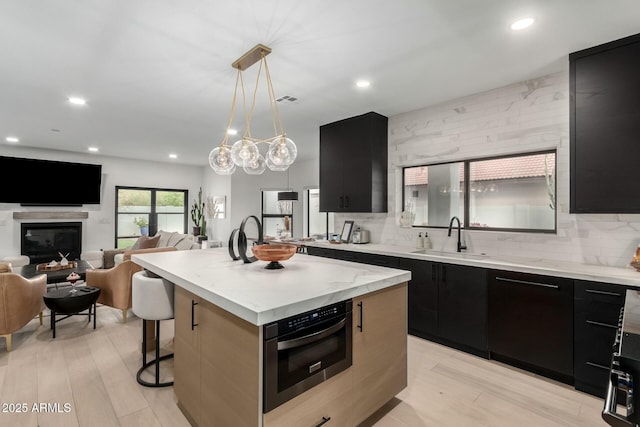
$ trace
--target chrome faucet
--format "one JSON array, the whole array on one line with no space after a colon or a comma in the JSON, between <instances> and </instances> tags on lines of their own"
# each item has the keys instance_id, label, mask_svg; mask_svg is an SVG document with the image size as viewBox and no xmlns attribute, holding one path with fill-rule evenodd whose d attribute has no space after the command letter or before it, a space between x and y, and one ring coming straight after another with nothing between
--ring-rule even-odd
<instances>
[{"instance_id":1,"label":"chrome faucet","mask_svg":"<svg viewBox=\"0 0 640 427\"><path fill-rule=\"evenodd\" d=\"M453 216L450 221L450 223L448 229L448 236L450 237L451 235L453 223L455 219L457 222L457 228L458 232L457 239L457 252L460 252L467 249L466 245L461 244L461 223L458 217L457 216Z\"/></svg>"}]
</instances>

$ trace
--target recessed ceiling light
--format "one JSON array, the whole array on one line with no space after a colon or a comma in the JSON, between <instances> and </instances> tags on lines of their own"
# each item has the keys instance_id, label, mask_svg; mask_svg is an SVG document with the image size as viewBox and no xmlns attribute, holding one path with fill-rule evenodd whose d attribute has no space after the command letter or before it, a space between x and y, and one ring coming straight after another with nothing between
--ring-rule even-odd
<instances>
[{"instance_id":1,"label":"recessed ceiling light","mask_svg":"<svg viewBox=\"0 0 640 427\"><path fill-rule=\"evenodd\" d=\"M171 153L170 155L169 153L169 158L173 159L177 159L178 155L177 157L177 154Z\"/></svg>"},{"instance_id":2,"label":"recessed ceiling light","mask_svg":"<svg viewBox=\"0 0 640 427\"><path fill-rule=\"evenodd\" d=\"M86 100L82 98L76 97L69 97L68 100L71 103L75 105L86 105Z\"/></svg>"},{"instance_id":3,"label":"recessed ceiling light","mask_svg":"<svg viewBox=\"0 0 640 427\"><path fill-rule=\"evenodd\" d=\"M510 28L515 31L517 31L525 29L531 26L534 22L534 18L530 17L526 17L517 20L511 24Z\"/></svg>"},{"instance_id":4,"label":"recessed ceiling light","mask_svg":"<svg viewBox=\"0 0 640 427\"><path fill-rule=\"evenodd\" d=\"M357 87L364 88L368 87L370 86L370 82L368 81L361 80L356 83Z\"/></svg>"},{"instance_id":5,"label":"recessed ceiling light","mask_svg":"<svg viewBox=\"0 0 640 427\"><path fill-rule=\"evenodd\" d=\"M233 129L228 129L227 133L230 135L235 135L239 132L237 130Z\"/></svg>"},{"instance_id":6,"label":"recessed ceiling light","mask_svg":"<svg viewBox=\"0 0 640 427\"><path fill-rule=\"evenodd\" d=\"M13 143L17 143L19 142L19 138L13 136L9 136L5 138L6 142Z\"/></svg>"},{"instance_id":7,"label":"recessed ceiling light","mask_svg":"<svg viewBox=\"0 0 640 427\"><path fill-rule=\"evenodd\" d=\"M95 147L90 147L89 146L88 151L93 152L98 152L99 150L99 148Z\"/></svg>"}]
</instances>

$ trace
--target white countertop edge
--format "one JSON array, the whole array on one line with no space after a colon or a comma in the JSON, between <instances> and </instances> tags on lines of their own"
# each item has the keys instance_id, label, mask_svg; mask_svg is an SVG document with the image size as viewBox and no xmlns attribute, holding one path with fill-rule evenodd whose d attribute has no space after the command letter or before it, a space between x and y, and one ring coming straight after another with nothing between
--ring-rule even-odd
<instances>
[{"instance_id":1,"label":"white countertop edge","mask_svg":"<svg viewBox=\"0 0 640 427\"><path fill-rule=\"evenodd\" d=\"M534 259L514 257L504 257L466 253L446 253L435 251L431 253L412 253L419 250L408 247L378 244L332 244L320 242L313 242L305 245L316 247L373 254L390 256L409 259L422 260L493 269L561 277L572 279L601 282L636 287L640 287L640 273L632 268L626 268Z\"/></svg>"},{"instance_id":2,"label":"white countertop edge","mask_svg":"<svg viewBox=\"0 0 640 427\"><path fill-rule=\"evenodd\" d=\"M313 298L303 300L262 311L256 311L234 301L230 300L215 292L208 290L148 261L144 255L132 255L132 261L146 269L172 282L176 285L246 321L254 325L259 326L291 316L337 302L353 298L379 290L407 282L411 279L411 272L402 270L390 269L398 272L394 276L375 280L369 283L355 286L345 289L329 292Z\"/></svg>"}]
</instances>

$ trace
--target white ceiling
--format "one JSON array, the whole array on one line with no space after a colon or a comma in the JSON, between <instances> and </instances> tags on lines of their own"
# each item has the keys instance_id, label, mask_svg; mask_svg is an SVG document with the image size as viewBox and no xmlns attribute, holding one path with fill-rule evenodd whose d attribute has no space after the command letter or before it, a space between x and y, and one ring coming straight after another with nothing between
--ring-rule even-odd
<instances>
[{"instance_id":1,"label":"white ceiling","mask_svg":"<svg viewBox=\"0 0 640 427\"><path fill-rule=\"evenodd\" d=\"M220 143L226 129L236 75L231 63L259 42L274 49L268 60L276 96L292 95L299 101L278 103L285 130L298 146L300 159L317 156L319 125L371 111L390 116L565 69L571 52L640 32L640 1L636 0L290 0L271 1L259 0L48 0L44 1L4 0L0 1L0 145L9 134L20 138L19 146L87 153L87 146L99 146L101 155L206 165L209 151ZM259 92L251 128L254 137L273 136L266 92ZM517 33L508 29L510 22L526 14L537 18L533 27ZM253 65L245 73L249 102L258 68ZM84 96L89 104L83 108L67 104L68 96ZM237 105L234 127L243 130L242 104ZM358 78L372 81L367 91L354 87ZM176 153L179 159L169 160L168 153Z\"/></svg>"}]
</instances>

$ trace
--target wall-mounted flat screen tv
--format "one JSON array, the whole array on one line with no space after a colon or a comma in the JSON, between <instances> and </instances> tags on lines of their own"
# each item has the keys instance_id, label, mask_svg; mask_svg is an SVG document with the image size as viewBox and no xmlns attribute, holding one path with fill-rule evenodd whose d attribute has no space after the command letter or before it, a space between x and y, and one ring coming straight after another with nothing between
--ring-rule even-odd
<instances>
[{"instance_id":1,"label":"wall-mounted flat screen tv","mask_svg":"<svg viewBox=\"0 0 640 427\"><path fill-rule=\"evenodd\" d=\"M3 184L0 194L0 203L19 203L23 205L40 206L77 206L85 204L99 204L101 193L101 180L102 176L101 165L11 157L0 156L0 180Z\"/></svg>"}]
</instances>

